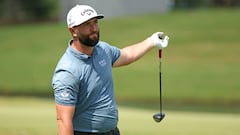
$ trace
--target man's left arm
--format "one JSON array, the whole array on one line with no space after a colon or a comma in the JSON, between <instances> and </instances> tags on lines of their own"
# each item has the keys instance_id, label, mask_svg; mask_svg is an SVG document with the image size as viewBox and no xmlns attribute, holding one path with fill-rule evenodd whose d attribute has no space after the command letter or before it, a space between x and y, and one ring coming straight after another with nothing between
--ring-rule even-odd
<instances>
[{"instance_id":1,"label":"man's left arm","mask_svg":"<svg viewBox=\"0 0 240 135\"><path fill-rule=\"evenodd\" d=\"M143 41L133 45L131 45L121 49L120 51L121 53L118 59L114 62L113 67L118 67L130 64L136 61L141 58L145 54L153 48L156 47L160 49L167 47L169 38L170 37L166 36L163 38L160 37L164 34L161 32L157 32L152 35L152 36L148 38Z\"/></svg>"}]
</instances>

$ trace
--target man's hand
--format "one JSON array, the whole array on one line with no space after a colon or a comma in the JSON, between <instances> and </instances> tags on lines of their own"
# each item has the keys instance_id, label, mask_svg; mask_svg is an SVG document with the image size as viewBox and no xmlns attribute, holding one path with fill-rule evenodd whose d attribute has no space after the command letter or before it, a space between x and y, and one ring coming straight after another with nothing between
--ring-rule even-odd
<instances>
[{"instance_id":1,"label":"man's hand","mask_svg":"<svg viewBox=\"0 0 240 135\"><path fill-rule=\"evenodd\" d=\"M162 32L157 32L153 34L152 35L150 38L152 41L155 47L160 48L158 49L162 49L166 47L167 47L169 38L170 37L166 36L164 38L164 33Z\"/></svg>"}]
</instances>

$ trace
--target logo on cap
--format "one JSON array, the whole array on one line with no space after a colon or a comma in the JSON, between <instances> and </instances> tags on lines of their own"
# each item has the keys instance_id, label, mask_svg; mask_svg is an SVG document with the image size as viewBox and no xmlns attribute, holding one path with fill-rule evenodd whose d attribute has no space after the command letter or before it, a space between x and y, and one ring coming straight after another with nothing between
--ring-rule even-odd
<instances>
[{"instance_id":1,"label":"logo on cap","mask_svg":"<svg viewBox=\"0 0 240 135\"><path fill-rule=\"evenodd\" d=\"M85 9L82 13L81 11L81 15L84 16L85 16L85 14L89 15L90 16L93 12L94 14L94 11L90 9Z\"/></svg>"}]
</instances>

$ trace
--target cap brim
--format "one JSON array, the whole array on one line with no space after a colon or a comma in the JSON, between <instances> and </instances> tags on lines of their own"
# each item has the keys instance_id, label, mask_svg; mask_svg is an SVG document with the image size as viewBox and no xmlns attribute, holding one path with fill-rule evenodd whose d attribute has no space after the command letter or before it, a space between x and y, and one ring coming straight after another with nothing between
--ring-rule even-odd
<instances>
[{"instance_id":1,"label":"cap brim","mask_svg":"<svg viewBox=\"0 0 240 135\"><path fill-rule=\"evenodd\" d=\"M82 24L94 18L100 19L104 18L104 15L100 14L99 15L92 17L85 21L81 23ZM79 25L80 25L81 24L79 24Z\"/></svg>"},{"instance_id":2,"label":"cap brim","mask_svg":"<svg viewBox=\"0 0 240 135\"><path fill-rule=\"evenodd\" d=\"M94 18L100 19L104 18L104 15L100 14L98 15Z\"/></svg>"}]
</instances>

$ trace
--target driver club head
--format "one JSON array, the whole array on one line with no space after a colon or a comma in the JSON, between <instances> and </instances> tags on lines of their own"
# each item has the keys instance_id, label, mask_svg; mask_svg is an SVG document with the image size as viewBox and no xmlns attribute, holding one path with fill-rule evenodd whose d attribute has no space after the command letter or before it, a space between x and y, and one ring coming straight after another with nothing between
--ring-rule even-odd
<instances>
[{"instance_id":1,"label":"driver club head","mask_svg":"<svg viewBox=\"0 0 240 135\"><path fill-rule=\"evenodd\" d=\"M160 122L165 116L165 114L163 113L158 113L154 115L153 114L153 118L156 122Z\"/></svg>"}]
</instances>

